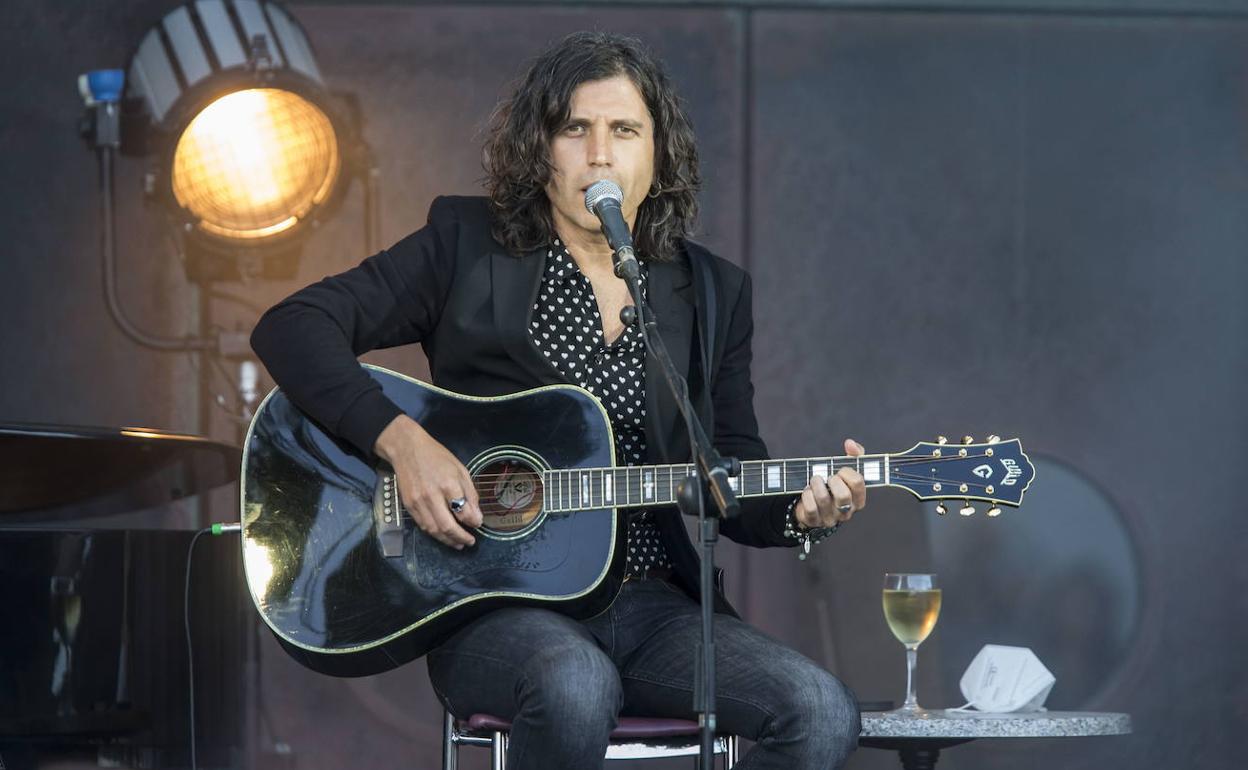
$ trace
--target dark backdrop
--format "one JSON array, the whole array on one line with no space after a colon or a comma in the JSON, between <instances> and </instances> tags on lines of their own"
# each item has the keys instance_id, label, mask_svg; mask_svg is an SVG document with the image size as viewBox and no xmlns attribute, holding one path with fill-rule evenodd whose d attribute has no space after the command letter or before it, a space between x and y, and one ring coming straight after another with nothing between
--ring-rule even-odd
<instances>
[{"instance_id":1,"label":"dark backdrop","mask_svg":"<svg viewBox=\"0 0 1248 770\"><path fill-rule=\"evenodd\" d=\"M945 577L945 616L920 656L920 699L929 706L959 705L958 675L984 642L1033 646L1057 676L1051 707L1131 711L1137 732L1128 738L975 743L950 751L941 766L1233 767L1233 729L1245 724L1243 510L1234 492L1248 456L1240 383L1245 373L1244 251L1248 238L1248 17L1227 3L1040 3L782 4L360 4L294 3L331 85L358 93L382 170L383 240L388 244L419 226L434 194L478 191L480 128L526 60L563 33L592 27L642 36L666 61L685 96L700 136L706 181L701 239L755 274L757 406L765 434L778 456L836 452L847 434L877 451L898 451L937 434L1020 436L1041 470L1025 506L998 519L941 519L900 491L876 491L867 510L803 565L790 553L723 548L731 593L746 617L835 670L867 701L902 697L903 655L880 618L880 573L934 569ZM10 76L0 95L0 226L7 254L0 290L0 420L166 427L233 440L239 427L222 408L201 425L195 360L136 349L110 323L101 298L94 161L75 137L77 73L115 65L171 3L18 2L7 5L0 37ZM285 743L299 768L434 766L440 720L421 663L380 677L341 682L302 671L261 635L251 751L260 767ZM125 162L119 182L124 302L141 326L171 335L193 328L197 298L174 261L160 218L140 200L141 161ZM362 257L359 189L307 247L297 281L223 287L259 307ZM243 303L215 299L212 314L226 326L246 331L256 314ZM425 369L415 348L375 354L372 360L420 375ZM228 492L204 507L204 521L237 517ZM894 767L895 758L864 749L851 767ZM229 383L216 373L210 391L232 406Z\"/></svg>"}]
</instances>

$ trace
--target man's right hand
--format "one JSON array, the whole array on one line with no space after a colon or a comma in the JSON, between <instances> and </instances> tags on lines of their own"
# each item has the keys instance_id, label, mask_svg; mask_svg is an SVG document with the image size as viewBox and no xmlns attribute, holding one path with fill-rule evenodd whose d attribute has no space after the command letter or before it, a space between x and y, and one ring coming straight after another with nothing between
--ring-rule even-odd
<instances>
[{"instance_id":1,"label":"man's right hand","mask_svg":"<svg viewBox=\"0 0 1248 770\"><path fill-rule=\"evenodd\" d=\"M476 542L467 528L480 526L483 520L472 479L464 465L447 449L407 415L398 415L381 433L375 443L375 453L387 461L394 469L401 501L421 530L444 544L459 550ZM463 497L467 502L457 515L452 513L449 501Z\"/></svg>"}]
</instances>

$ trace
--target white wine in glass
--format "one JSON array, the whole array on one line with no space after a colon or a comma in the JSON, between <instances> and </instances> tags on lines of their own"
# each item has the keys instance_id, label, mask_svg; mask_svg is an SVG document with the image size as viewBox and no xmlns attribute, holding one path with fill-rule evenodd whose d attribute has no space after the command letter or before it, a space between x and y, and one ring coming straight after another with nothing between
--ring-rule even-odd
<instances>
[{"instance_id":1,"label":"white wine in glass","mask_svg":"<svg viewBox=\"0 0 1248 770\"><path fill-rule=\"evenodd\" d=\"M937 621L941 606L941 592L934 574L885 573L882 602L885 618L893 634L906 647L907 663L907 693L905 701L901 707L889 713L896 715L921 715L927 712L918 705L915 690L915 674L917 662L917 647L929 636Z\"/></svg>"}]
</instances>

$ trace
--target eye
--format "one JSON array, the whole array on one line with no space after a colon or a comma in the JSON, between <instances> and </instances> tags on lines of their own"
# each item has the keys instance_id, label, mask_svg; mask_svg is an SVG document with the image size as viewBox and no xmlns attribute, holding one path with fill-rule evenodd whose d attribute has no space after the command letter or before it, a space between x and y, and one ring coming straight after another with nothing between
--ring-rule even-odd
<instances>
[{"instance_id":1,"label":"eye","mask_svg":"<svg viewBox=\"0 0 1248 770\"><path fill-rule=\"evenodd\" d=\"M564 128L562 133L569 136L576 136L584 133L585 127L583 124L570 124Z\"/></svg>"},{"instance_id":2,"label":"eye","mask_svg":"<svg viewBox=\"0 0 1248 770\"><path fill-rule=\"evenodd\" d=\"M617 132L632 135L636 135L637 133L636 129L626 126L617 126Z\"/></svg>"}]
</instances>

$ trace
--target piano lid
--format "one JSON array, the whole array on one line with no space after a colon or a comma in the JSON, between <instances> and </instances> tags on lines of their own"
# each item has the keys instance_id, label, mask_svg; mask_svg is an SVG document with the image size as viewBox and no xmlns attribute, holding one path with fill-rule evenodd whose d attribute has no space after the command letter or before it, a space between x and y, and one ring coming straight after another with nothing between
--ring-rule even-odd
<instances>
[{"instance_id":1,"label":"piano lid","mask_svg":"<svg viewBox=\"0 0 1248 770\"><path fill-rule=\"evenodd\" d=\"M240 476L241 449L201 437L145 428L110 428L13 423L0 423L0 526L24 523L50 523L57 520L110 515L158 506L232 482Z\"/></svg>"}]
</instances>

